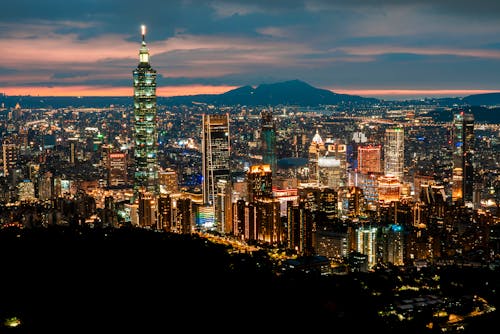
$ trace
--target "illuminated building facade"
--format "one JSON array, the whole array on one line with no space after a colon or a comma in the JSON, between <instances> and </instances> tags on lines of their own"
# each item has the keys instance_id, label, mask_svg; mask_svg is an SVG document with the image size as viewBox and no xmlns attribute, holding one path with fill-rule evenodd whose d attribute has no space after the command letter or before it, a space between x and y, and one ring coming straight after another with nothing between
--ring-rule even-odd
<instances>
[{"instance_id":1,"label":"illuminated building facade","mask_svg":"<svg viewBox=\"0 0 500 334\"><path fill-rule=\"evenodd\" d=\"M202 121L202 168L203 182L202 186L203 196L203 202L206 207L212 207L213 212L212 216L216 219L216 213L220 211L217 207L217 197L218 189L221 189L220 184L218 187L219 180L226 180L229 184L230 180L230 145L229 122L229 114L219 115L210 115L204 114Z\"/></svg>"},{"instance_id":2,"label":"illuminated building facade","mask_svg":"<svg viewBox=\"0 0 500 334\"><path fill-rule=\"evenodd\" d=\"M108 155L107 163L108 161L108 186L114 187L117 186L123 186L127 184L127 157L126 153L120 152L113 152Z\"/></svg>"},{"instance_id":3,"label":"illuminated building facade","mask_svg":"<svg viewBox=\"0 0 500 334\"><path fill-rule=\"evenodd\" d=\"M160 172L159 174L159 178L160 192L165 194L170 193L176 193L179 191L178 178L177 173L175 170L171 169L167 169L165 170Z\"/></svg>"},{"instance_id":4,"label":"illuminated building facade","mask_svg":"<svg viewBox=\"0 0 500 334\"><path fill-rule=\"evenodd\" d=\"M390 175L387 175L378 177L378 188L379 202L389 203L395 201L399 201L400 197L400 191L401 185L399 181L396 176Z\"/></svg>"},{"instance_id":5,"label":"illuminated building facade","mask_svg":"<svg viewBox=\"0 0 500 334\"><path fill-rule=\"evenodd\" d=\"M133 72L134 100L134 157L135 161L134 186L134 191L148 191L154 194L158 194L158 184L157 179L158 175L157 146L158 137L157 130L157 122L156 71L151 66L149 60L149 50L146 45L145 40L145 27L142 25L142 42L139 54L139 63L137 67Z\"/></svg>"},{"instance_id":6,"label":"illuminated building facade","mask_svg":"<svg viewBox=\"0 0 500 334\"><path fill-rule=\"evenodd\" d=\"M217 223L216 227L219 233L224 234L228 234L232 233L232 211L231 184L229 180L222 178L217 180L216 189L215 208L215 220Z\"/></svg>"},{"instance_id":7,"label":"illuminated building facade","mask_svg":"<svg viewBox=\"0 0 500 334\"><path fill-rule=\"evenodd\" d=\"M381 146L379 145L374 146L370 145L365 146L358 146L358 171L363 174L372 173L378 173L382 172L381 163Z\"/></svg>"},{"instance_id":8,"label":"illuminated building facade","mask_svg":"<svg viewBox=\"0 0 500 334\"><path fill-rule=\"evenodd\" d=\"M257 236L258 240L266 243L273 244L281 243L284 239L284 228L281 221L280 210L280 204L279 200L271 198L260 198L255 203L256 210Z\"/></svg>"},{"instance_id":9,"label":"illuminated building facade","mask_svg":"<svg viewBox=\"0 0 500 334\"><path fill-rule=\"evenodd\" d=\"M384 171L386 175L392 175L396 177L399 181L403 181L404 171L404 129L400 127L392 128L386 129L385 133L384 144Z\"/></svg>"},{"instance_id":10,"label":"illuminated building facade","mask_svg":"<svg viewBox=\"0 0 500 334\"><path fill-rule=\"evenodd\" d=\"M346 185L347 185L347 158L346 153L347 149L346 145L337 141L335 142L328 138L325 142L325 150L322 155L318 160L319 178L321 185L337 189Z\"/></svg>"},{"instance_id":11,"label":"illuminated building facade","mask_svg":"<svg viewBox=\"0 0 500 334\"><path fill-rule=\"evenodd\" d=\"M150 192L145 191L139 193L138 212L138 223L140 227L149 228L156 228L156 221L157 223L156 214L156 201L154 197Z\"/></svg>"},{"instance_id":12,"label":"illuminated building facade","mask_svg":"<svg viewBox=\"0 0 500 334\"><path fill-rule=\"evenodd\" d=\"M474 116L471 114L462 112L454 114L453 122L453 171L452 202L472 203L473 199L474 178L473 178L474 132Z\"/></svg>"},{"instance_id":13,"label":"illuminated building facade","mask_svg":"<svg viewBox=\"0 0 500 334\"><path fill-rule=\"evenodd\" d=\"M371 269L377 262L377 228L375 227L364 226L358 228L355 230L356 242L356 251L367 256L368 264L368 269Z\"/></svg>"},{"instance_id":14,"label":"illuminated building facade","mask_svg":"<svg viewBox=\"0 0 500 334\"><path fill-rule=\"evenodd\" d=\"M18 146L9 139L5 139L2 144L3 164L3 174L4 176L8 176L12 170L16 167L18 156L19 151Z\"/></svg>"},{"instance_id":15,"label":"illuminated building facade","mask_svg":"<svg viewBox=\"0 0 500 334\"><path fill-rule=\"evenodd\" d=\"M319 186L320 179L319 164L320 157L322 157L326 150L324 143L318 131L316 131L311 144L310 143L308 156L309 160L308 164L309 170L309 182L314 183Z\"/></svg>"},{"instance_id":16,"label":"illuminated building facade","mask_svg":"<svg viewBox=\"0 0 500 334\"><path fill-rule=\"evenodd\" d=\"M272 181L272 173L271 166L266 164L266 165L252 165L247 173L248 197L250 202L254 202L258 198L273 198Z\"/></svg>"},{"instance_id":17,"label":"illuminated building facade","mask_svg":"<svg viewBox=\"0 0 500 334\"><path fill-rule=\"evenodd\" d=\"M276 143L276 128L271 110L264 109L261 113L261 123L261 138L262 158L263 164L269 164L273 176L276 175L277 164Z\"/></svg>"}]
</instances>

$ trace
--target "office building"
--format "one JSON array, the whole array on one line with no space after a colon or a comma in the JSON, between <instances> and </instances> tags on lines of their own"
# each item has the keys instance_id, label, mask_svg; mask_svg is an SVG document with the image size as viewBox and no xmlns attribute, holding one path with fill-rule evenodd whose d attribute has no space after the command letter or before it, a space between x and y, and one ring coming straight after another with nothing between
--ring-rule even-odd
<instances>
[{"instance_id":1,"label":"office building","mask_svg":"<svg viewBox=\"0 0 500 334\"><path fill-rule=\"evenodd\" d=\"M263 109L261 113L261 138L262 160L263 164L269 165L272 172L273 179L276 174L277 168L276 136L276 127L273 119L272 110Z\"/></svg>"},{"instance_id":2,"label":"office building","mask_svg":"<svg viewBox=\"0 0 500 334\"><path fill-rule=\"evenodd\" d=\"M394 128L390 128L386 129L385 133L384 144L384 171L386 175L391 175L396 177L399 181L403 181L404 171L404 129L401 127Z\"/></svg>"},{"instance_id":3,"label":"office building","mask_svg":"<svg viewBox=\"0 0 500 334\"><path fill-rule=\"evenodd\" d=\"M378 173L382 172L381 163L381 145L363 145L358 147L358 172L363 174L374 173Z\"/></svg>"},{"instance_id":4,"label":"office building","mask_svg":"<svg viewBox=\"0 0 500 334\"><path fill-rule=\"evenodd\" d=\"M212 212L211 216L216 219L216 213L221 211L217 207L217 195L218 189L222 189L218 184L220 179L230 182L230 146L229 123L229 114L219 115L212 115L204 114L202 120L202 170L203 182L202 186L204 209L204 214L208 214L207 209L212 207ZM215 224L220 223L215 220Z\"/></svg>"},{"instance_id":5,"label":"office building","mask_svg":"<svg viewBox=\"0 0 500 334\"><path fill-rule=\"evenodd\" d=\"M251 202L255 202L259 198L273 198L272 181L272 171L270 165L254 165L250 167L248 173L247 171L248 199Z\"/></svg>"},{"instance_id":6,"label":"office building","mask_svg":"<svg viewBox=\"0 0 500 334\"><path fill-rule=\"evenodd\" d=\"M474 118L473 114L465 113L462 111L453 115L453 173L452 177L453 181L452 188L452 201L464 204L470 204L473 200L474 178L473 160L474 154Z\"/></svg>"}]
</instances>

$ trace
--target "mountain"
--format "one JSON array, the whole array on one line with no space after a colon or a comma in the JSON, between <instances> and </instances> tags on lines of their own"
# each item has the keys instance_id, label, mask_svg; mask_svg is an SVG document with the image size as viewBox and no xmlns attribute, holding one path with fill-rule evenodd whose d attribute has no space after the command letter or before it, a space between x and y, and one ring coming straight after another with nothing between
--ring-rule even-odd
<instances>
[{"instance_id":1,"label":"mountain","mask_svg":"<svg viewBox=\"0 0 500 334\"><path fill-rule=\"evenodd\" d=\"M270 84L262 84L256 87L244 86L219 94L211 94L165 97L158 96L158 105L189 105L195 103L203 103L215 105L247 105L251 106L288 105L309 106L347 104L368 104L380 102L377 99L345 94L338 94L328 90L314 87L300 80L293 80ZM18 103L24 108L53 108L78 107L103 108L111 105L120 106L130 106L133 102L133 97L102 97L98 96L92 97L22 96L8 96L0 93L0 101L6 108L13 107Z\"/></svg>"},{"instance_id":2,"label":"mountain","mask_svg":"<svg viewBox=\"0 0 500 334\"><path fill-rule=\"evenodd\" d=\"M437 108L429 112L428 116L432 117L436 122L452 122L454 114L462 110L473 114L475 123L481 123L500 124L500 107L483 106L475 105L470 106L458 106L452 109L446 108Z\"/></svg>"},{"instance_id":3,"label":"mountain","mask_svg":"<svg viewBox=\"0 0 500 334\"><path fill-rule=\"evenodd\" d=\"M291 80L282 82L270 84L262 84L256 87L248 86L243 86L221 94L213 95L200 95L173 97L165 98L165 104L176 104L197 102L218 105L247 105L251 106L280 105L287 105L310 106L360 103L363 104L378 103L378 99L345 94L338 94L328 90L314 87L300 80Z\"/></svg>"},{"instance_id":4,"label":"mountain","mask_svg":"<svg viewBox=\"0 0 500 334\"><path fill-rule=\"evenodd\" d=\"M462 100L466 103L470 105L480 106L481 105L500 105L500 92L496 93L490 93L480 94L470 95L463 98Z\"/></svg>"}]
</instances>

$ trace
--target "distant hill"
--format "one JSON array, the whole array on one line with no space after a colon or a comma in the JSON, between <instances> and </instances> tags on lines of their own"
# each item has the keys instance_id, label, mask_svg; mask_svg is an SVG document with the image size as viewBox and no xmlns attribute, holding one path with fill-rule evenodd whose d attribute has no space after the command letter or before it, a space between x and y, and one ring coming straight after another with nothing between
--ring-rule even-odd
<instances>
[{"instance_id":1,"label":"distant hill","mask_svg":"<svg viewBox=\"0 0 500 334\"><path fill-rule=\"evenodd\" d=\"M496 93L492 93L480 94L470 95L463 98L464 102L470 105L478 106L483 105L494 105L499 106L500 104L500 92Z\"/></svg>"},{"instance_id":2,"label":"distant hill","mask_svg":"<svg viewBox=\"0 0 500 334\"><path fill-rule=\"evenodd\" d=\"M247 105L251 106L280 105L317 106L321 105L354 104L362 103L366 104L377 103L378 99L345 94L338 94L329 90L317 88L299 80L288 81L270 84L262 84L254 88L251 86L243 86L221 94L211 95L197 95L165 98L165 104L185 104L195 102L212 104L217 105Z\"/></svg>"},{"instance_id":3,"label":"distant hill","mask_svg":"<svg viewBox=\"0 0 500 334\"><path fill-rule=\"evenodd\" d=\"M450 106L454 104L458 105L479 106L500 106L500 92L497 93L493 93L477 94L470 95L463 97L457 98L459 97L447 97L435 99L439 104L443 106Z\"/></svg>"},{"instance_id":4,"label":"distant hill","mask_svg":"<svg viewBox=\"0 0 500 334\"><path fill-rule=\"evenodd\" d=\"M435 121L440 122L451 122L453 119L453 114L461 110L473 114L475 123L483 123L500 124L500 107L490 107L474 105L472 106L454 108L450 110L445 108L438 108L428 113L428 116L431 116Z\"/></svg>"},{"instance_id":5,"label":"distant hill","mask_svg":"<svg viewBox=\"0 0 500 334\"><path fill-rule=\"evenodd\" d=\"M158 105L190 105L194 103L203 103L215 105L247 105L251 106L285 105L312 106L346 104L367 104L380 102L377 99L345 94L338 94L325 89L316 88L300 80L293 80L270 84L262 84L254 88L250 86L243 86L221 94L209 94L167 97L158 97ZM4 103L5 107L13 107L18 103L24 108L50 108L79 107L102 108L112 105L131 106L133 101L132 96L128 97L71 97L9 96L0 94L0 103Z\"/></svg>"}]
</instances>

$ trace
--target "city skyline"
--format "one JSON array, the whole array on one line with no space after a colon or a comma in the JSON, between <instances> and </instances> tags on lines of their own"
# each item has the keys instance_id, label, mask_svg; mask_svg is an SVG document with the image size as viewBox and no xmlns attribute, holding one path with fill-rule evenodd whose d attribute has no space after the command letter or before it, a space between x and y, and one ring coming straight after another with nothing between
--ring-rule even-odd
<instances>
[{"instance_id":1,"label":"city skyline","mask_svg":"<svg viewBox=\"0 0 500 334\"><path fill-rule=\"evenodd\" d=\"M0 92L10 95L58 96L133 96L129 72L136 64L136 36L142 24L148 26L148 43L158 76L158 96L168 96L222 93L241 86L298 79L335 92L384 98L455 96L500 91L495 73L500 69L499 4L494 1L434 1L420 0L407 5L388 0L375 4L361 0L345 4L339 1L281 1L248 3L243 1L147 1L140 4L152 10L138 10L136 1L107 1L92 3L81 1L60 4L55 1L40 3L26 0L4 4L0 19L3 34L0 38L4 59L0 69Z\"/></svg>"}]
</instances>

